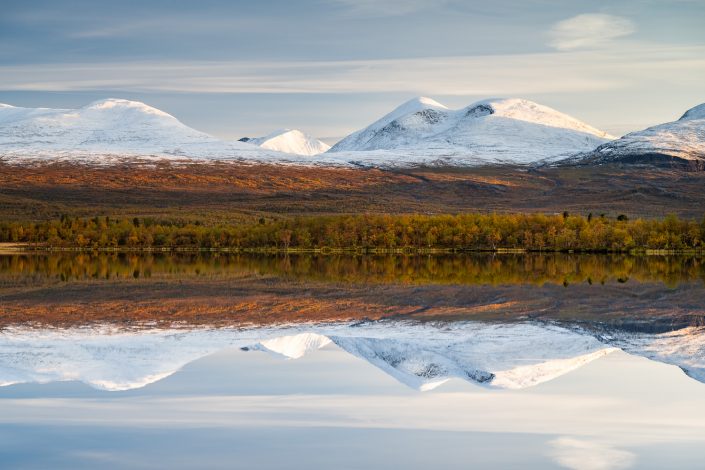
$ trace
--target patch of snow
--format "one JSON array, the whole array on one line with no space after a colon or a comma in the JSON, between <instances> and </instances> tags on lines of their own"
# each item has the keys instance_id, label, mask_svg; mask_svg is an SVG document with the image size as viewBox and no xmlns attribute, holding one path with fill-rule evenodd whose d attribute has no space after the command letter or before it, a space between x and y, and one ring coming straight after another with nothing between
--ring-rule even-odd
<instances>
[{"instance_id":1,"label":"patch of snow","mask_svg":"<svg viewBox=\"0 0 705 470\"><path fill-rule=\"evenodd\" d=\"M549 360L537 365L532 365L520 366L509 370L497 372L492 382L493 386L510 389L520 389L529 387L539 383L549 381L560 376L577 369L588 363L600 358L617 350L616 348L605 348L578 356L565 359L559 359Z\"/></svg>"},{"instance_id":2,"label":"patch of snow","mask_svg":"<svg viewBox=\"0 0 705 470\"><path fill-rule=\"evenodd\" d=\"M282 129L263 137L248 139L248 143L267 149L285 153L307 156L314 156L325 152L330 149L330 146L315 138L298 130Z\"/></svg>"},{"instance_id":3,"label":"patch of snow","mask_svg":"<svg viewBox=\"0 0 705 470\"><path fill-rule=\"evenodd\" d=\"M685 112L679 121L695 119L705 119L705 102L692 108Z\"/></svg>"},{"instance_id":4,"label":"patch of snow","mask_svg":"<svg viewBox=\"0 0 705 470\"><path fill-rule=\"evenodd\" d=\"M322 348L331 343L331 341L328 337L314 333L300 333L302 334L284 336L265 340L257 344L253 349L257 349L272 352L283 356L290 359L297 359L302 357L309 352Z\"/></svg>"}]
</instances>

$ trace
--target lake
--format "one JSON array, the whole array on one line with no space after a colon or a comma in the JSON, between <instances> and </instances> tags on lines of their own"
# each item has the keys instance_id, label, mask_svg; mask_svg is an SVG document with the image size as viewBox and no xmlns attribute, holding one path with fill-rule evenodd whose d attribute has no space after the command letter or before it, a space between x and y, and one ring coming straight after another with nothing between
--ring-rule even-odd
<instances>
[{"instance_id":1,"label":"lake","mask_svg":"<svg viewBox=\"0 0 705 470\"><path fill-rule=\"evenodd\" d=\"M6 468L324 468L567 468L572 469L701 468L705 453L705 260L699 257L556 254L476 254L436 256L234 255L219 253L34 253L0 256L0 458Z\"/></svg>"}]
</instances>

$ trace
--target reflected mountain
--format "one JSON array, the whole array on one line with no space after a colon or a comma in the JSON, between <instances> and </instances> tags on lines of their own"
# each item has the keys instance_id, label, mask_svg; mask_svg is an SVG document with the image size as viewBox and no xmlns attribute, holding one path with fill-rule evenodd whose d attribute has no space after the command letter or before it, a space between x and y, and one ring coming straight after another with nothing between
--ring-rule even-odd
<instances>
[{"instance_id":1,"label":"reflected mountain","mask_svg":"<svg viewBox=\"0 0 705 470\"><path fill-rule=\"evenodd\" d=\"M250 348L273 352L289 358L298 358L313 350L332 343L345 351L370 363L404 384L422 391L432 390L454 377L495 388L519 389L533 386L560 376L615 350L604 345L594 338L554 326L526 324L503 325L467 324L435 329L418 327L399 331L366 331L370 336L325 336L314 333L305 333L262 341Z\"/></svg>"},{"instance_id":2,"label":"reflected mountain","mask_svg":"<svg viewBox=\"0 0 705 470\"><path fill-rule=\"evenodd\" d=\"M383 321L358 324L306 325L286 328L165 330L138 330L132 331L89 328L40 330L33 328L11 328L0 331L0 385L7 386L20 383L45 383L61 381L79 381L101 390L117 391L141 388L174 374L187 364L223 349L239 348L245 351L265 351L284 358L297 359L324 347L336 347L371 364L407 386L423 391L434 389L450 379L457 378L489 388L520 389L534 386L559 377L619 349L630 353L677 366L698 381L705 382L705 328L692 328L659 334L632 334L620 330L588 329L550 323L531 322L504 324L475 322L427 323Z\"/></svg>"},{"instance_id":3,"label":"reflected mountain","mask_svg":"<svg viewBox=\"0 0 705 470\"><path fill-rule=\"evenodd\" d=\"M607 332L601 339L629 353L645 357L652 360L678 366L689 376L700 382L705 383L705 327L689 327L677 330L654 335L642 333Z\"/></svg>"}]
</instances>

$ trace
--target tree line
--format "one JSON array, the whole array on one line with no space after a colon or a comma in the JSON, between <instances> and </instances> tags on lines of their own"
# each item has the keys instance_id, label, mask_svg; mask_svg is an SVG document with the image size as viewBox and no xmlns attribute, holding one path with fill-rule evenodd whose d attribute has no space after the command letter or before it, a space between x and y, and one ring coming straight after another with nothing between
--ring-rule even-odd
<instances>
[{"instance_id":1,"label":"tree line","mask_svg":"<svg viewBox=\"0 0 705 470\"><path fill-rule=\"evenodd\" d=\"M126 248L203 248L245 250L300 250L323 249L358 250L424 250L428 249L481 250L523 249L533 251L593 251L622 252L636 250L702 250L705 246L705 219L701 222L678 218L674 214L661 219L630 219L625 216L614 217L562 214L472 214L453 215L350 215L293 217L273 220L260 219L233 224L210 224L196 221L160 220L149 218L115 218L107 217L79 218L67 216L44 222L0 222L0 242L28 243L47 248L81 248L85 249Z\"/></svg>"}]
</instances>

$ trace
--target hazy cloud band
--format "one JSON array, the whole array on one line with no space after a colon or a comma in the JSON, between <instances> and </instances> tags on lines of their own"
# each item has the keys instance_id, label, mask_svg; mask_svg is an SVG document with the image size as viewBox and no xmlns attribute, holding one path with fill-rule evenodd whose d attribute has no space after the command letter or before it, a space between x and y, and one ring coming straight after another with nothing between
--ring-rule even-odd
<instances>
[{"instance_id":1,"label":"hazy cloud band","mask_svg":"<svg viewBox=\"0 0 705 470\"><path fill-rule=\"evenodd\" d=\"M0 66L0 91L69 91L114 90L149 92L248 93L354 93L399 92L452 95L514 95L544 93L563 93L617 89L649 81L661 84L698 86L699 77L705 76L705 46L673 47L642 47L622 48L618 51L580 51L531 54L351 61L300 61L276 62L254 61L212 61L118 62L71 64L37 64Z\"/></svg>"}]
</instances>

